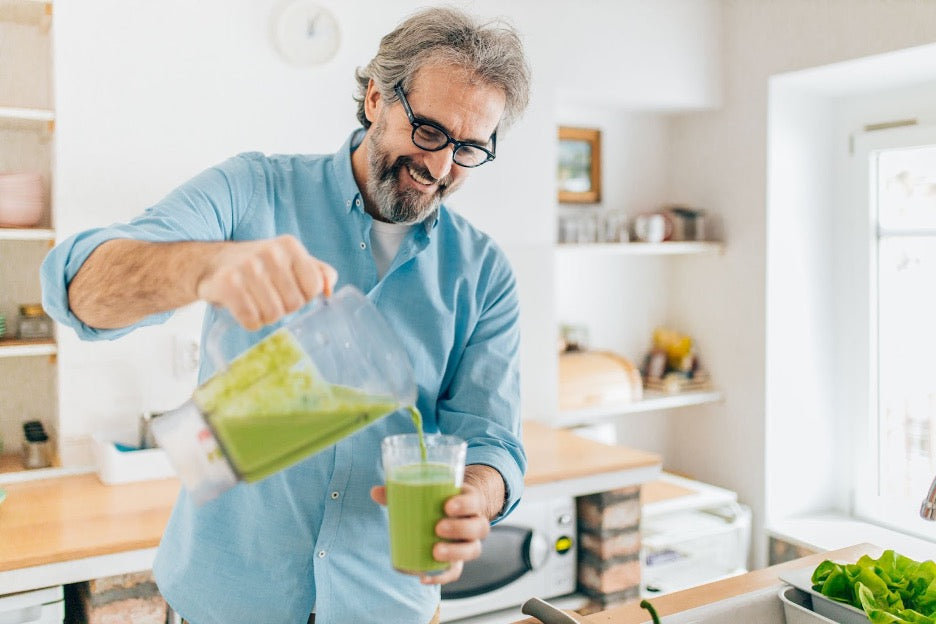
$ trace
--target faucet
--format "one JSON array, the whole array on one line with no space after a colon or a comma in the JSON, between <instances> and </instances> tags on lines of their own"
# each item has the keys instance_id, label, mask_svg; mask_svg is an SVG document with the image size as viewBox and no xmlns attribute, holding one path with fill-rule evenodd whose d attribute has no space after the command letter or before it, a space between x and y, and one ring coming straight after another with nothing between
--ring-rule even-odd
<instances>
[{"instance_id":1,"label":"faucet","mask_svg":"<svg viewBox=\"0 0 936 624\"><path fill-rule=\"evenodd\" d=\"M936 476L934 479L929 489L929 493L921 505L920 514L923 519L931 521L936 520Z\"/></svg>"}]
</instances>

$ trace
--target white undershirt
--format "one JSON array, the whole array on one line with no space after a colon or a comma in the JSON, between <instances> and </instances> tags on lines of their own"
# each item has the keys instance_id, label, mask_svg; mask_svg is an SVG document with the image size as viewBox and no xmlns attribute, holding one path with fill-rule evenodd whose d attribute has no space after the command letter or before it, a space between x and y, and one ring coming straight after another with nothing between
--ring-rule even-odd
<instances>
[{"instance_id":1,"label":"white undershirt","mask_svg":"<svg viewBox=\"0 0 936 624\"><path fill-rule=\"evenodd\" d=\"M392 263L403 240L413 226L409 224L388 223L374 220L371 227L371 250L376 264L378 275L378 280L383 278Z\"/></svg>"}]
</instances>

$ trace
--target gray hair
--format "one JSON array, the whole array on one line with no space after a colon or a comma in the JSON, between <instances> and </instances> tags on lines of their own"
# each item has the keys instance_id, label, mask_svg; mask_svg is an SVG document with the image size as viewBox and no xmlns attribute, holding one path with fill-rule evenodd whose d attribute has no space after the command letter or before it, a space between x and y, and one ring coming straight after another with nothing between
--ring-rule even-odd
<instances>
[{"instance_id":1,"label":"gray hair","mask_svg":"<svg viewBox=\"0 0 936 624\"><path fill-rule=\"evenodd\" d=\"M498 129L506 129L521 116L528 103L530 84L530 71L519 35L515 29L501 19L482 22L455 8L437 7L422 10L410 16L394 30L382 38L376 56L364 67L356 70L357 90L354 99L358 103L357 118L366 129L372 124L365 116L364 101L369 81L373 79L376 87L387 102L397 100L394 89L401 82L404 90L408 92L414 75L424 66L446 64L462 68L481 83L501 89L506 97L505 110Z\"/></svg>"}]
</instances>

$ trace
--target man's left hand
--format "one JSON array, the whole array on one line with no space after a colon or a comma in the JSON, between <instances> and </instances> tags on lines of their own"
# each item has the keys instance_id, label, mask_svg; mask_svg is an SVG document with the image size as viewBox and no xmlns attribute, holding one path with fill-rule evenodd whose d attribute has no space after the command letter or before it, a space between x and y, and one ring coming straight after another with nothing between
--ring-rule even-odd
<instances>
[{"instance_id":1,"label":"man's left hand","mask_svg":"<svg viewBox=\"0 0 936 624\"><path fill-rule=\"evenodd\" d=\"M419 578L423 584L443 584L452 582L461 577L464 561L478 558L481 553L481 541L490 533L490 521L486 515L487 503L480 489L474 485L466 483L459 494L451 497L445 502L444 511L446 515L436 525L436 534L445 541L436 543L433 548L433 557L439 562L451 562L451 567L436 575L423 575ZM376 486L371 489L371 496L378 504L386 505L386 490L384 486Z\"/></svg>"}]
</instances>

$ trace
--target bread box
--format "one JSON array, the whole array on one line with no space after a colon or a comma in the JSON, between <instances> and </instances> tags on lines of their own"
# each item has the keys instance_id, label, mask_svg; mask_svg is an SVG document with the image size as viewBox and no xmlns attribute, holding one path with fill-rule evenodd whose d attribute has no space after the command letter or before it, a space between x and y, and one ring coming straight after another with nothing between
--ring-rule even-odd
<instances>
[{"instance_id":1,"label":"bread box","mask_svg":"<svg viewBox=\"0 0 936 624\"><path fill-rule=\"evenodd\" d=\"M639 370L628 359L614 353L605 351L562 352L559 358L559 410L571 410L632 402L642 399L642 384Z\"/></svg>"}]
</instances>

